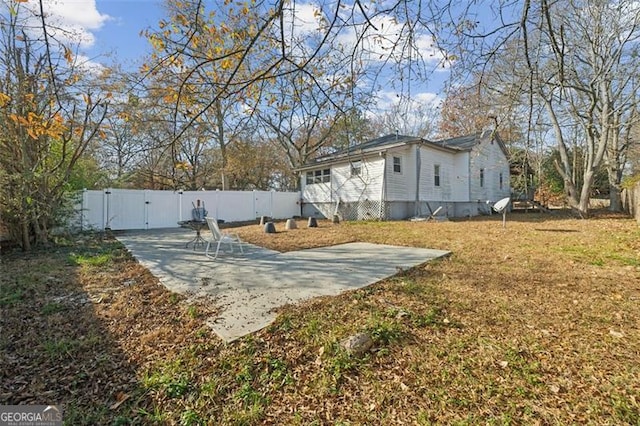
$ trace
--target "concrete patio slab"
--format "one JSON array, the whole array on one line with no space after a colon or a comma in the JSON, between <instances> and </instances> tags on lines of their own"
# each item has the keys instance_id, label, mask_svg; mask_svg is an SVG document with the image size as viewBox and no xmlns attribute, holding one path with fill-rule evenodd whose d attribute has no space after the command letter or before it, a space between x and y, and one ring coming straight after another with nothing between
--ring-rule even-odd
<instances>
[{"instance_id":1,"label":"concrete patio slab","mask_svg":"<svg viewBox=\"0 0 640 426\"><path fill-rule=\"evenodd\" d=\"M350 243L328 247L281 253L253 245L244 244L245 253L222 254L214 261L203 256L204 248L193 250L184 246L191 236L185 229L167 229L129 232L116 236L138 260L170 290L196 297L211 296L220 309L219 315L207 321L220 337L228 342L265 327L275 320L276 315L273 310L286 304L293 303L318 296L336 295L342 292L367 286L397 273L401 269L407 269L450 253L446 251L408 247L403 247L365 243Z\"/></svg>"}]
</instances>

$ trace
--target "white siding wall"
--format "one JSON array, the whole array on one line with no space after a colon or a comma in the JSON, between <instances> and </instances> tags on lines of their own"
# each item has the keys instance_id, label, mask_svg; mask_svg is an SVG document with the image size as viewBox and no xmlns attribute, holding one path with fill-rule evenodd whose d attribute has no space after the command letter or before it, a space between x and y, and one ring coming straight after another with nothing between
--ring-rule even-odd
<instances>
[{"instance_id":1,"label":"white siding wall","mask_svg":"<svg viewBox=\"0 0 640 426\"><path fill-rule=\"evenodd\" d=\"M331 186L334 179L333 172L331 174L331 182L326 183L322 183L306 184L306 172L304 172L302 178L302 182L301 186L302 190L302 198L304 202L311 203L329 203L333 202Z\"/></svg>"},{"instance_id":2,"label":"white siding wall","mask_svg":"<svg viewBox=\"0 0 640 426\"><path fill-rule=\"evenodd\" d=\"M372 157L361 160L361 174L358 176L351 176L351 163L347 162L339 164L335 164L331 166L331 181L328 183L322 183L306 184L306 172L303 173L302 180L302 198L305 203L335 203L339 198L341 202L352 202L362 200L372 200L379 201L381 196L382 184L382 175L384 160L382 157Z\"/></svg>"},{"instance_id":3,"label":"white siding wall","mask_svg":"<svg viewBox=\"0 0 640 426\"><path fill-rule=\"evenodd\" d=\"M386 155L386 201L415 201L416 167L416 153L414 145L388 151ZM393 165L393 157L401 157L401 173L394 172Z\"/></svg>"},{"instance_id":4,"label":"white siding wall","mask_svg":"<svg viewBox=\"0 0 640 426\"><path fill-rule=\"evenodd\" d=\"M427 201L468 201L469 193L469 154L465 152L455 154L426 147L420 147L420 200ZM387 177L386 188L388 201L415 201L416 189L417 155L415 145L413 146L387 152ZM393 156L400 156L402 163L402 174L394 173L393 166ZM440 164L440 187L434 187L434 164Z\"/></svg>"},{"instance_id":5,"label":"white siding wall","mask_svg":"<svg viewBox=\"0 0 640 426\"><path fill-rule=\"evenodd\" d=\"M459 191L457 179L458 174L454 154L452 153L421 147L420 199L427 201L431 200L440 201L455 201ZM435 164L440 166L440 186L435 186L434 177Z\"/></svg>"},{"instance_id":6,"label":"white siding wall","mask_svg":"<svg viewBox=\"0 0 640 426\"><path fill-rule=\"evenodd\" d=\"M510 181L508 160L502 151L499 144L484 138L482 142L474 147L470 154L471 190L470 201L484 201L489 200L494 202L502 198L510 196ZM480 170L484 168L484 185L480 187ZM503 184L501 190L499 182L500 172L503 176Z\"/></svg>"},{"instance_id":7,"label":"white siding wall","mask_svg":"<svg viewBox=\"0 0 640 426\"><path fill-rule=\"evenodd\" d=\"M377 156L361 160L361 174L356 176L351 176L351 163L346 163L332 166L332 188L335 195L340 198L340 202L351 202L363 200L370 200L379 201L381 197L384 158Z\"/></svg>"},{"instance_id":8,"label":"white siding wall","mask_svg":"<svg viewBox=\"0 0 640 426\"><path fill-rule=\"evenodd\" d=\"M453 201L462 202L470 201L470 175L469 170L470 152L460 152L455 155L454 166L454 175L452 176L453 194L454 192Z\"/></svg>"}]
</instances>

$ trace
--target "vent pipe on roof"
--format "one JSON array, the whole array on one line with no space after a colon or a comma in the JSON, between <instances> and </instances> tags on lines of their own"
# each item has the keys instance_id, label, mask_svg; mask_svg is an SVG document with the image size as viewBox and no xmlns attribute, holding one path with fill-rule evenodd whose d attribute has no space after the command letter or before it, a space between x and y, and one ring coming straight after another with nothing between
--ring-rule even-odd
<instances>
[{"instance_id":1,"label":"vent pipe on roof","mask_svg":"<svg viewBox=\"0 0 640 426\"><path fill-rule=\"evenodd\" d=\"M490 137L490 139L493 139L493 137L497 131L498 127L498 119L496 115L490 114L486 117L491 120L492 120L492 123L485 126L482 131L480 137L482 139L487 138L485 137Z\"/></svg>"}]
</instances>

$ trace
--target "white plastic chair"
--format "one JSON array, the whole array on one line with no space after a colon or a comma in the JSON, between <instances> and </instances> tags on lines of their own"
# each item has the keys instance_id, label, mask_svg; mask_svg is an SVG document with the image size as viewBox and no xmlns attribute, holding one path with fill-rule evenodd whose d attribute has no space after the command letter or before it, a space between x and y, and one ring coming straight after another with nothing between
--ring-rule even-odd
<instances>
[{"instance_id":1,"label":"white plastic chair","mask_svg":"<svg viewBox=\"0 0 640 426\"><path fill-rule=\"evenodd\" d=\"M218 226L217 219L214 218L206 217L207 223L213 237L213 240L208 240L205 252L205 256L211 259L215 260L223 243L229 245L232 253L233 251L233 244L238 244L241 253L244 253L241 240L237 234L228 233L226 232L221 232ZM209 250L212 243L216 244L215 254L212 257L209 253Z\"/></svg>"},{"instance_id":2,"label":"white plastic chair","mask_svg":"<svg viewBox=\"0 0 640 426\"><path fill-rule=\"evenodd\" d=\"M427 221L432 220L437 220L436 215L442 210L443 206L439 206L436 210L431 213L427 219Z\"/></svg>"}]
</instances>

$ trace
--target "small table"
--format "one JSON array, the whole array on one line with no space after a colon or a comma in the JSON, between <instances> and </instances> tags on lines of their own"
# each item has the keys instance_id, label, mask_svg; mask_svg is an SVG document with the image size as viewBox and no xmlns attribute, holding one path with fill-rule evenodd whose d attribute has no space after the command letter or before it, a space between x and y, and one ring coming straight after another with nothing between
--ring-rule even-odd
<instances>
[{"instance_id":1,"label":"small table","mask_svg":"<svg viewBox=\"0 0 640 426\"><path fill-rule=\"evenodd\" d=\"M182 227L187 227L195 231L197 235L193 239L186 243L185 248L188 248L189 244L193 244L193 249L194 251L199 244L203 246L207 242L203 237L202 239L201 233L202 229L207 228L207 222L205 221L187 220L189 221L181 221L177 223Z\"/></svg>"}]
</instances>

